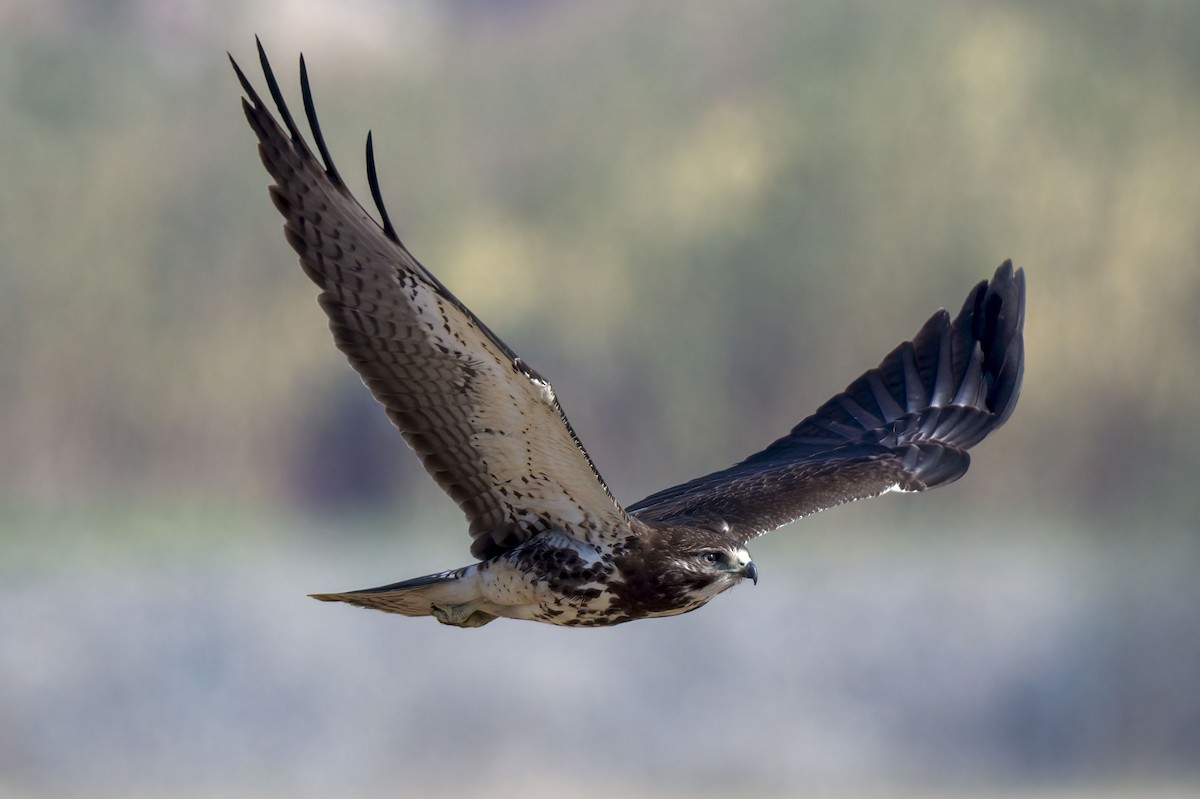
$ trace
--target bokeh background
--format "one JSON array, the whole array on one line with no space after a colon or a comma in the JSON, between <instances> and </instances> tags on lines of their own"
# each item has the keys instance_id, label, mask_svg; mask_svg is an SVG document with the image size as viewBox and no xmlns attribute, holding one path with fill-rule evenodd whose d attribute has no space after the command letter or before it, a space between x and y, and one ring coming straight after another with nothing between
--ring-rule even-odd
<instances>
[{"instance_id":1,"label":"bokeh background","mask_svg":"<svg viewBox=\"0 0 1200 799\"><path fill-rule=\"evenodd\" d=\"M1200 789L1200 353L1200 4L1192 2L674 2L173 0L5 0L0 11L0 797L637 796L1195 796ZM361 140L372 127L389 209L409 247L554 385L600 470L623 501L726 465L775 438L1010 256L1028 271L1027 374L1021 406L959 484L919 497L894 497L819 514L754 544L763 579L687 616L585 632L503 621L469 632L307 600L306 592L370 586L467 562L465 524L388 425L331 343L311 287L285 244L224 52L229 49L261 88L253 34L260 34L297 109L296 55L306 53L325 132L343 174L366 199Z\"/></svg>"}]
</instances>

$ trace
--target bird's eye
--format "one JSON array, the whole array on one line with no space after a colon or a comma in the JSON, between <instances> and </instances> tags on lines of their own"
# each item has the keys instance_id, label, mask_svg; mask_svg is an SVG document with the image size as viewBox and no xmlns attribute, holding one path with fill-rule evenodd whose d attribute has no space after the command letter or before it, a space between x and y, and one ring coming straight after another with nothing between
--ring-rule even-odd
<instances>
[{"instance_id":1,"label":"bird's eye","mask_svg":"<svg viewBox=\"0 0 1200 799\"><path fill-rule=\"evenodd\" d=\"M713 551L708 551L703 554L704 563L713 564L720 562L721 558L720 553Z\"/></svg>"}]
</instances>

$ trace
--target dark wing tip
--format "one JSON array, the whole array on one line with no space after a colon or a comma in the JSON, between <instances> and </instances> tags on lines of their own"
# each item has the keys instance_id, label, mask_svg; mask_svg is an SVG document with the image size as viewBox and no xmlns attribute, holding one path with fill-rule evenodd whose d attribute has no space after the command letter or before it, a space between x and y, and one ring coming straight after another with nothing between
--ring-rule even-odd
<instances>
[{"instance_id":1,"label":"dark wing tip","mask_svg":"<svg viewBox=\"0 0 1200 799\"><path fill-rule=\"evenodd\" d=\"M260 39L256 35L256 45L262 70L267 83L269 92L295 146L307 152L307 148L302 134L295 122L287 105L281 89Z\"/></svg>"},{"instance_id":2,"label":"dark wing tip","mask_svg":"<svg viewBox=\"0 0 1200 799\"><path fill-rule=\"evenodd\" d=\"M257 100L257 94L248 79L231 53L227 51L227 55L244 92L249 96L251 100Z\"/></svg>"},{"instance_id":3,"label":"dark wing tip","mask_svg":"<svg viewBox=\"0 0 1200 799\"><path fill-rule=\"evenodd\" d=\"M987 380L986 405L994 415L992 430L1004 424L1014 411L1023 384L1024 362L1023 330L1026 302L1026 280L1023 268L1014 270L1011 260L1006 260L999 268L981 296L973 321L973 331L984 352L983 370Z\"/></svg>"},{"instance_id":4,"label":"dark wing tip","mask_svg":"<svg viewBox=\"0 0 1200 799\"><path fill-rule=\"evenodd\" d=\"M384 203L378 178L373 146L373 139L372 132L368 131L366 142L366 156L368 181L371 194L382 221L384 234L395 243L400 244L400 240L391 220Z\"/></svg>"},{"instance_id":5,"label":"dark wing tip","mask_svg":"<svg viewBox=\"0 0 1200 799\"><path fill-rule=\"evenodd\" d=\"M300 57L301 85L306 114L322 161L313 155L289 110L260 38L256 36L255 40L259 58L270 93L286 130L282 130L231 55L230 60L241 84L249 97L249 101L243 100L243 106L248 120L259 139L260 151L268 170L278 182L285 179L294 166L285 162L284 153L289 149L300 156L302 162L311 161L312 168L324 172L333 187L356 205L362 207L343 182L333 162L319 125L304 56ZM410 265L444 297L469 316L494 345L515 362L517 355L410 254L400 240L383 202L373 148L373 138L368 134L367 149L367 169L371 193L381 219L378 224L386 239L402 248ZM286 213L288 204L279 192L272 196L280 210ZM303 242L291 239L294 248L301 249ZM364 214L371 219L371 214L363 208Z\"/></svg>"},{"instance_id":6,"label":"dark wing tip","mask_svg":"<svg viewBox=\"0 0 1200 799\"><path fill-rule=\"evenodd\" d=\"M911 340L896 347L876 368L869 370L776 443L751 458L771 460L785 453L793 457L819 456L821 452L847 444L869 441L898 447L919 439L965 450L1002 425L1012 413L1020 392L1023 370L1024 273L1005 260L990 281L981 281L969 292L960 312L951 320L945 309L934 313Z\"/></svg>"},{"instance_id":7,"label":"dark wing tip","mask_svg":"<svg viewBox=\"0 0 1200 799\"><path fill-rule=\"evenodd\" d=\"M235 58L229 53L230 62L240 83L248 98L242 102L248 119L260 140L260 149L270 141L280 144L290 138L290 148L305 160L311 160L313 166L322 170L334 188L356 203L336 166L320 125L305 57L301 54L299 58L300 86L305 115L320 158L315 157L289 108L260 38L256 36L255 41L260 62L269 92L286 132L277 137L270 131L277 126L274 119ZM381 229L390 241L402 245L382 200L373 152L368 136L367 166L372 195L382 218ZM268 163L267 168L277 180L282 179L278 165ZM276 144L268 148L275 152Z\"/></svg>"},{"instance_id":8,"label":"dark wing tip","mask_svg":"<svg viewBox=\"0 0 1200 799\"><path fill-rule=\"evenodd\" d=\"M340 189L345 190L345 184L336 167L323 136L316 111L305 59L302 53L299 60L302 100L307 120L317 147L322 159L326 174L334 185Z\"/></svg>"}]
</instances>

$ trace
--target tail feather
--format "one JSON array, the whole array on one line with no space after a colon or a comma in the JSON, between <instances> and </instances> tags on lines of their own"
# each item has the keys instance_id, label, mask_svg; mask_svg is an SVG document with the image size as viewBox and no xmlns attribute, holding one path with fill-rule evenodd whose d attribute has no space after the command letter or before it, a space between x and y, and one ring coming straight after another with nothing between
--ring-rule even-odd
<instances>
[{"instance_id":1,"label":"tail feather","mask_svg":"<svg viewBox=\"0 0 1200 799\"><path fill-rule=\"evenodd\" d=\"M479 599L480 595L476 579L477 569L474 565L459 569L427 575L378 587L338 593L310 594L312 598L324 601L346 603L360 607L411 616L422 616L439 615L433 606L450 607L463 605Z\"/></svg>"}]
</instances>

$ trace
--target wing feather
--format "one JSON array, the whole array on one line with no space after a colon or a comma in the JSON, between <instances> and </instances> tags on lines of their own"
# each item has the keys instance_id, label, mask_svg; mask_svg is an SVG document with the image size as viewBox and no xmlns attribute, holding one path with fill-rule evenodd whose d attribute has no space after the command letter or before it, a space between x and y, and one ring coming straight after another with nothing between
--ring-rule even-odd
<instances>
[{"instance_id":1,"label":"wing feather","mask_svg":"<svg viewBox=\"0 0 1200 799\"><path fill-rule=\"evenodd\" d=\"M911 340L896 347L876 368L865 373L783 437L734 466L653 494L627 508L639 521L652 524L728 526L742 542L798 518L840 504L890 491L920 491L954 481L966 473L970 460L967 450L1005 423L1015 407L1023 376L1024 273L1007 261L998 268L992 280L978 283L953 321L944 309L934 314Z\"/></svg>"},{"instance_id":2,"label":"wing feather","mask_svg":"<svg viewBox=\"0 0 1200 799\"><path fill-rule=\"evenodd\" d=\"M231 62L245 92L244 112L258 139L261 158L274 181L269 194L285 220L285 233L305 272L320 288L319 304L326 314L336 343L435 480L465 511L473 538L472 553L481 558L492 557L551 527L591 540L629 529L630 519L616 503L569 424L550 385L507 346L410 254L401 242L383 204L370 134L366 144L367 180L382 222L378 224L348 190L333 162L318 123L306 66L301 57L300 68L304 110L321 159L315 157L291 114L260 42L258 51L266 83L286 133L231 56Z\"/></svg>"}]
</instances>

